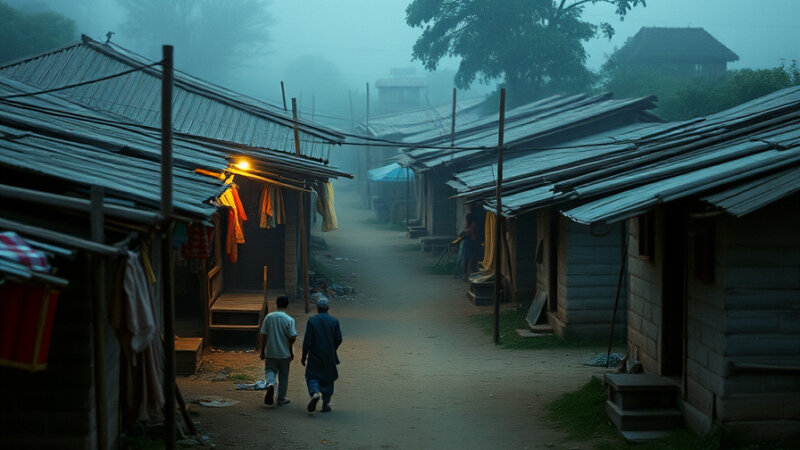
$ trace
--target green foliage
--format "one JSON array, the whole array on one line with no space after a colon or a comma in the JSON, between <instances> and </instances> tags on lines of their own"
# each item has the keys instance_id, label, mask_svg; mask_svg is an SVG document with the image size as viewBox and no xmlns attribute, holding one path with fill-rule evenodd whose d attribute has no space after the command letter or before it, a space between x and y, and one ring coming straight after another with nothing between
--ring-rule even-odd
<instances>
[{"instance_id":1,"label":"green foliage","mask_svg":"<svg viewBox=\"0 0 800 450\"><path fill-rule=\"evenodd\" d=\"M264 0L116 0L128 12L122 26L126 36L152 48L154 53L160 54L160 45L170 44L175 47L176 67L197 76L213 80L225 80L246 58L260 54L268 40L268 26L272 23Z\"/></svg>"},{"instance_id":2,"label":"green foliage","mask_svg":"<svg viewBox=\"0 0 800 450\"><path fill-rule=\"evenodd\" d=\"M602 348L607 346L608 342L606 338L601 339L595 338L561 338L556 336L528 337L520 337L516 329L529 329L524 313L511 310L505 310L500 313L499 327L501 347L509 349L518 350L554 349L573 348ZM475 324L488 336L493 336L493 316L490 312L486 314L478 314L470 316L470 320ZM615 346L624 345L624 341L615 341Z\"/></svg>"},{"instance_id":3,"label":"green foliage","mask_svg":"<svg viewBox=\"0 0 800 450\"><path fill-rule=\"evenodd\" d=\"M609 439L618 439L618 433L605 414L604 404L607 397L606 389L599 380L592 378L589 382L576 391L565 393L547 406L547 416L554 424L556 428L566 433L567 439L574 440Z\"/></svg>"},{"instance_id":4,"label":"green foliage","mask_svg":"<svg viewBox=\"0 0 800 450\"><path fill-rule=\"evenodd\" d=\"M0 61L7 61L26 56L37 54L66 44L76 38L75 25L73 21L59 14L50 12L27 14L13 8L5 3L0 1L0 48Z\"/></svg>"},{"instance_id":5,"label":"green foliage","mask_svg":"<svg viewBox=\"0 0 800 450\"><path fill-rule=\"evenodd\" d=\"M770 69L744 69L729 71L725 75L716 77L681 78L666 76L655 69L614 67L610 64L605 65L604 72L605 80L600 89L614 93L615 97L620 98L655 95L659 98L656 114L669 121L682 120L711 114L727 109L786 87L800 85L800 70L795 62Z\"/></svg>"},{"instance_id":6,"label":"green foliage","mask_svg":"<svg viewBox=\"0 0 800 450\"><path fill-rule=\"evenodd\" d=\"M507 0L500 2L493 0L415 0L406 8L406 20L409 25L423 30L413 48L413 58L420 60L428 70L435 70L440 60L449 56L462 58L455 79L456 86L467 89L474 80L487 81L503 79L509 91L509 103L513 106L556 92L581 90L594 83L594 74L585 67L587 55L583 44L599 34L611 37L615 31L609 23L592 23L581 19L586 4L604 3L614 6L616 14L621 18L633 7L646 4L644 0Z\"/></svg>"}]
</instances>

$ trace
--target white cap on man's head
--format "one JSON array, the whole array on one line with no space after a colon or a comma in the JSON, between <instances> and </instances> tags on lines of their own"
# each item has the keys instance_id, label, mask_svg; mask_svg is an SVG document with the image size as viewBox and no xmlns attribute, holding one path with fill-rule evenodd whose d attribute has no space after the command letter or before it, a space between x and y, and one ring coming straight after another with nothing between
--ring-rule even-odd
<instances>
[{"instance_id":1,"label":"white cap on man's head","mask_svg":"<svg viewBox=\"0 0 800 450\"><path fill-rule=\"evenodd\" d=\"M317 298L315 302L318 307L329 307L329 300L328 298L324 296L319 296L321 297Z\"/></svg>"}]
</instances>

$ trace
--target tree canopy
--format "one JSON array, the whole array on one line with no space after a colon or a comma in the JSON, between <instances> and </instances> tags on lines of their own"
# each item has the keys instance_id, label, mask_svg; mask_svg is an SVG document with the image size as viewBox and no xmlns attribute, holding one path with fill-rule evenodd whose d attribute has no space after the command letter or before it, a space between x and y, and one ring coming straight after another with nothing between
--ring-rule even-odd
<instances>
[{"instance_id":1,"label":"tree canopy","mask_svg":"<svg viewBox=\"0 0 800 450\"><path fill-rule=\"evenodd\" d=\"M646 4L644 0L413 0L406 10L407 25L423 29L413 48L413 57L421 61L427 69L434 70L442 59L449 56L461 58L460 65L455 78L456 87L466 88L476 80L485 82L502 78L508 89L511 102L517 104L555 92L583 90L594 82L594 75L585 65L587 55L583 43L601 34L610 38L615 32L609 23L593 23L582 19L585 6L591 4L608 4L621 19L634 7Z\"/></svg>"},{"instance_id":2,"label":"tree canopy","mask_svg":"<svg viewBox=\"0 0 800 450\"><path fill-rule=\"evenodd\" d=\"M654 68L634 67L616 64L612 59L603 67L603 81L599 86L601 91L614 93L615 97L620 98L656 95L658 99L658 107L655 112L665 120L674 121L709 115L732 107L787 87L800 85L800 69L795 62L768 69L745 69L731 70L720 76L709 76L686 78L671 76L666 72Z\"/></svg>"},{"instance_id":3,"label":"tree canopy","mask_svg":"<svg viewBox=\"0 0 800 450\"><path fill-rule=\"evenodd\" d=\"M258 54L268 42L268 28L271 23L265 0L117 0L128 11L122 31L128 38L150 47L155 52L161 45L168 44L175 46L176 67L195 75L213 80L223 80L247 58Z\"/></svg>"},{"instance_id":4,"label":"tree canopy","mask_svg":"<svg viewBox=\"0 0 800 450\"><path fill-rule=\"evenodd\" d=\"M57 13L47 12L27 14L11 7L4 2L0 1L0 40L3 44L0 48L0 61L6 61L43 52L63 45L68 43L76 38L75 25L73 21Z\"/></svg>"}]
</instances>

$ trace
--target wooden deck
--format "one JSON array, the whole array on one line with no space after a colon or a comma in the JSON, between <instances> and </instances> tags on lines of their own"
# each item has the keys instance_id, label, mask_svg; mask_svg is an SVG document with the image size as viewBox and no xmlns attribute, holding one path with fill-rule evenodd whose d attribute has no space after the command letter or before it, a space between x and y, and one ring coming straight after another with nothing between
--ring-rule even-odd
<instances>
[{"instance_id":1,"label":"wooden deck","mask_svg":"<svg viewBox=\"0 0 800 450\"><path fill-rule=\"evenodd\" d=\"M210 308L212 312L249 312L260 313L263 302L263 294L259 292L252 293L222 293ZM273 310L275 301L278 295L269 295L270 306L270 310Z\"/></svg>"}]
</instances>

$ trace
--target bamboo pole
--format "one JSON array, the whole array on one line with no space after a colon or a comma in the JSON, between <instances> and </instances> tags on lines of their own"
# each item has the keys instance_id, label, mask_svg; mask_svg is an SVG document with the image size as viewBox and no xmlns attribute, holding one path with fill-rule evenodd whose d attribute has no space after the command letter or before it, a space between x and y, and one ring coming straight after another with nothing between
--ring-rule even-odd
<instances>
[{"instance_id":1,"label":"bamboo pole","mask_svg":"<svg viewBox=\"0 0 800 450\"><path fill-rule=\"evenodd\" d=\"M108 435L107 398L105 374L105 269L103 258L92 254L90 258L91 270L94 274L93 284L92 307L94 374L95 402L97 444L97 448L104 450L108 448ZM104 240L104 216L103 207L104 191L102 187L92 186L90 195L91 199L90 226L92 240L102 244Z\"/></svg>"},{"instance_id":2,"label":"bamboo pole","mask_svg":"<svg viewBox=\"0 0 800 450\"><path fill-rule=\"evenodd\" d=\"M493 311L493 341L495 345L499 345L499 312L500 294L502 285L501 281L502 271L502 256L501 245L503 229L502 202L503 153L505 113L505 99L506 95L505 88L502 88L500 92L499 122L498 137L498 153L496 191L496 224L494 250L495 254L494 292Z\"/></svg>"},{"instance_id":3,"label":"bamboo pole","mask_svg":"<svg viewBox=\"0 0 800 450\"><path fill-rule=\"evenodd\" d=\"M306 225L305 204L305 194L302 192L298 192L298 214L299 230L301 245L301 257L302 267L301 271L303 279L304 310L307 314L310 310L309 276L308 271L308 249ZM292 97L292 110L294 122L294 127L295 149L297 155L301 154L297 120L297 110L296 99Z\"/></svg>"},{"instance_id":4,"label":"bamboo pole","mask_svg":"<svg viewBox=\"0 0 800 450\"><path fill-rule=\"evenodd\" d=\"M162 135L161 150L161 213L165 220L163 224L161 244L161 297L163 308L163 324L165 361L164 370L164 391L165 405L164 414L165 436L165 448L169 450L176 448L176 397L174 323L174 293L172 256L171 216L173 209L173 193L172 178L173 174L172 147L172 98L174 78L173 65L173 47L169 45L163 46L161 115L161 131Z\"/></svg>"}]
</instances>

